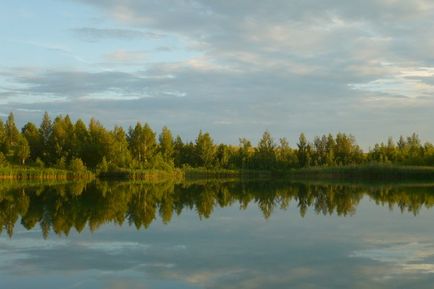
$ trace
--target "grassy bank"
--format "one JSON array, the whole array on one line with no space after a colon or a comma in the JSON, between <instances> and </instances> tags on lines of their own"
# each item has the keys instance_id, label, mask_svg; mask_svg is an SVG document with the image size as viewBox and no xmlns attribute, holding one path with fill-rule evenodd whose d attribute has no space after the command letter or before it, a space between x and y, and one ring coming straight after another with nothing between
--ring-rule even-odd
<instances>
[{"instance_id":1,"label":"grassy bank","mask_svg":"<svg viewBox=\"0 0 434 289\"><path fill-rule=\"evenodd\" d=\"M104 179L131 180L140 180L154 182L172 180L182 180L184 177L184 172L180 169L165 170L149 169L140 170L136 169L118 169L113 171L103 172L98 174L98 178Z\"/></svg>"},{"instance_id":2,"label":"grassy bank","mask_svg":"<svg viewBox=\"0 0 434 289\"><path fill-rule=\"evenodd\" d=\"M336 181L343 180L351 182L354 181L388 181L392 182L397 181L415 180L426 181L434 180L434 167L408 166L386 165L375 164L375 165L346 166L340 167L316 167L279 171L249 170L208 169L204 168L189 168L165 170L149 169L142 170L122 169L106 172L96 174L96 177L108 180L139 180L155 182L210 179L263 179L286 180L323 180ZM86 180L95 178L95 174L86 170L77 172L76 171L52 168L20 167L0 167L0 180L67 180L82 179Z\"/></svg>"},{"instance_id":3,"label":"grassy bank","mask_svg":"<svg viewBox=\"0 0 434 289\"><path fill-rule=\"evenodd\" d=\"M316 167L299 169L282 172L278 172L277 175L292 179L336 179L359 180L370 180L374 181L387 180L434 180L434 167L409 166L385 165L376 164L374 165L346 166L342 167Z\"/></svg>"},{"instance_id":4,"label":"grassy bank","mask_svg":"<svg viewBox=\"0 0 434 289\"><path fill-rule=\"evenodd\" d=\"M53 168L46 168L24 167L4 167L0 169L0 180L62 180L85 179L90 179L94 178L94 174L92 172L86 171L75 172L70 170L59 169Z\"/></svg>"},{"instance_id":5,"label":"grassy bank","mask_svg":"<svg viewBox=\"0 0 434 289\"><path fill-rule=\"evenodd\" d=\"M239 170L217 169L195 168L188 167L183 169L184 174L186 179L199 179L220 178L239 178L240 176L240 172Z\"/></svg>"},{"instance_id":6,"label":"grassy bank","mask_svg":"<svg viewBox=\"0 0 434 289\"><path fill-rule=\"evenodd\" d=\"M383 181L428 180L434 180L434 167L388 165L378 164L372 164L370 165L347 166L333 167L315 167L287 170L282 171L276 170L234 170L216 169L194 168L185 168L184 170L186 179L201 179L224 178L258 179L291 180L335 180L360 181L364 180L369 181Z\"/></svg>"},{"instance_id":7,"label":"grassy bank","mask_svg":"<svg viewBox=\"0 0 434 289\"><path fill-rule=\"evenodd\" d=\"M241 170L219 169L195 168L188 167L183 169L184 173L186 179L211 179L215 178L217 179L254 178L258 178L260 179L265 178L269 178L273 175L271 171L257 170Z\"/></svg>"}]
</instances>

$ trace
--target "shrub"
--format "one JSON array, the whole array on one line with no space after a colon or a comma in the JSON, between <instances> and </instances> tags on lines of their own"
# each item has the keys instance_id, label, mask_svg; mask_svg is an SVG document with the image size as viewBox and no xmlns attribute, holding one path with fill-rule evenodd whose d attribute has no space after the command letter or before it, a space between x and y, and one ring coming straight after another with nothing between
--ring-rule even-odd
<instances>
[{"instance_id":1,"label":"shrub","mask_svg":"<svg viewBox=\"0 0 434 289\"><path fill-rule=\"evenodd\" d=\"M3 167L8 165L7 159L6 158L2 152L0 152L0 166L4 166Z\"/></svg>"},{"instance_id":2,"label":"shrub","mask_svg":"<svg viewBox=\"0 0 434 289\"><path fill-rule=\"evenodd\" d=\"M35 166L39 168L44 168L45 166L44 162L38 157L35 161Z\"/></svg>"},{"instance_id":3,"label":"shrub","mask_svg":"<svg viewBox=\"0 0 434 289\"><path fill-rule=\"evenodd\" d=\"M71 160L70 165L69 167L71 171L76 172L84 172L86 171L86 167L83 162L80 158L75 158Z\"/></svg>"},{"instance_id":4,"label":"shrub","mask_svg":"<svg viewBox=\"0 0 434 289\"><path fill-rule=\"evenodd\" d=\"M109 166L108 162L107 162L105 157L103 157L102 161L97 165L96 169L98 173L105 173L109 170Z\"/></svg>"},{"instance_id":5,"label":"shrub","mask_svg":"<svg viewBox=\"0 0 434 289\"><path fill-rule=\"evenodd\" d=\"M66 161L65 157L62 157L57 161L56 166L58 169L66 169Z\"/></svg>"}]
</instances>

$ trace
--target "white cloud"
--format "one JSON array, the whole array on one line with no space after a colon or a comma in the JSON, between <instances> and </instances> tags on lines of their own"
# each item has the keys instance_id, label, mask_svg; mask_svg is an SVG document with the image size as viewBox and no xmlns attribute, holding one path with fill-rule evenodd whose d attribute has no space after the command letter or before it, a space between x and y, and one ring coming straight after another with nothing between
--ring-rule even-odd
<instances>
[{"instance_id":1,"label":"white cloud","mask_svg":"<svg viewBox=\"0 0 434 289\"><path fill-rule=\"evenodd\" d=\"M357 135L365 135L366 127L373 127L366 142L388 135L392 131L405 134L408 129L416 130L428 122L413 122L414 127L402 129L399 119L417 119L434 108L433 93L433 32L428 28L434 25L434 2L427 0L369 0L358 3L344 0L264 1L252 5L251 1L172 1L169 5L163 1L70 0L73 2L92 6L95 19L105 19L101 23L89 22L69 29L71 39L47 42L60 44L45 46L54 52L80 56L84 61L79 68L70 65L38 66L35 73L28 73L26 68L2 68L9 74L0 76L0 103L13 109L25 98L29 109L40 109L34 102L44 99L43 110L51 107L74 114L73 109L88 101L87 107L111 107L110 119L99 109L86 112L102 118L102 122L115 121L111 118L127 112L129 118L142 119L146 110L146 121L160 123L162 115L168 120L165 125L189 127L181 130L189 136L196 134L198 127L197 118L203 119L202 128L215 132L219 141L234 142L247 132L249 138L257 138L266 127L281 136L295 138L302 131L312 134L320 134L332 131L347 131ZM425 127L425 135L434 135L434 128ZM234 125L222 126L220 120L230 120ZM416 112L409 107L420 107L425 113ZM64 100L63 107L54 102ZM378 126L386 120L389 126ZM116 99L116 108L112 103Z\"/></svg>"},{"instance_id":2,"label":"white cloud","mask_svg":"<svg viewBox=\"0 0 434 289\"><path fill-rule=\"evenodd\" d=\"M118 39L125 40L143 39L150 38L161 38L165 36L162 34L134 29L110 28L81 27L83 28L78 28L71 30L83 40L92 42L102 40Z\"/></svg>"},{"instance_id":3,"label":"white cloud","mask_svg":"<svg viewBox=\"0 0 434 289\"><path fill-rule=\"evenodd\" d=\"M396 102L396 96L405 96L400 100L404 102L414 103L419 97L422 101L421 105L426 103L426 98L431 98L434 94L434 85L429 83L425 82L425 78L433 78L434 74L434 67L409 67L401 68L398 66L393 67L396 72L388 77L376 79L365 83L361 83L349 84L349 87L355 90L359 90L371 92L377 92L383 94L379 99L383 99L388 98L384 95L391 95L390 102ZM391 63L386 66L390 67Z\"/></svg>"},{"instance_id":4,"label":"white cloud","mask_svg":"<svg viewBox=\"0 0 434 289\"><path fill-rule=\"evenodd\" d=\"M128 51L121 49L104 55L104 59L110 62L121 63L132 63L136 65L141 62L142 62L147 59L148 56L145 52L141 51Z\"/></svg>"},{"instance_id":5,"label":"white cloud","mask_svg":"<svg viewBox=\"0 0 434 289\"><path fill-rule=\"evenodd\" d=\"M399 270L393 274L412 273L434 273L434 263L429 263L425 260L433 256L434 256L434 244L413 242L411 243L383 246L379 248L367 249L354 251L349 257L361 258L365 258L384 263L389 263L395 266Z\"/></svg>"}]
</instances>

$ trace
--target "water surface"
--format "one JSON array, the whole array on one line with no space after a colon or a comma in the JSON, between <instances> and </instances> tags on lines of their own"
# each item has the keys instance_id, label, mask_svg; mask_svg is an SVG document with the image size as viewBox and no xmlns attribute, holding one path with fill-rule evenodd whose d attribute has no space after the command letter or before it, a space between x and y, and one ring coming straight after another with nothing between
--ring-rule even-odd
<instances>
[{"instance_id":1,"label":"water surface","mask_svg":"<svg viewBox=\"0 0 434 289\"><path fill-rule=\"evenodd\" d=\"M179 184L108 183L74 184L33 184L3 183L0 187L0 288L56 288L90 288L94 289L147 288L431 288L434 280L434 184L374 185L311 184L271 182L216 182Z\"/></svg>"}]
</instances>

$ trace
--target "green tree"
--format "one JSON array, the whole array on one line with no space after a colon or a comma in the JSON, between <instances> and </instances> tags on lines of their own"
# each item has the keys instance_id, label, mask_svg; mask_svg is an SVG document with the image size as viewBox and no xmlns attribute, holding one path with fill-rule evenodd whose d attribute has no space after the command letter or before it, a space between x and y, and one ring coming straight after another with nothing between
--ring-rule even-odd
<instances>
[{"instance_id":1,"label":"green tree","mask_svg":"<svg viewBox=\"0 0 434 289\"><path fill-rule=\"evenodd\" d=\"M130 126L128 137L128 143L134 159L135 159L142 165L146 167L150 165L157 149L156 136L154 131L150 127L146 122L143 126L139 123L137 123L133 130Z\"/></svg>"},{"instance_id":2,"label":"green tree","mask_svg":"<svg viewBox=\"0 0 434 289\"><path fill-rule=\"evenodd\" d=\"M27 141L25 137L18 135L18 139L14 146L13 150L14 154L14 158L19 164L24 165L26 160L29 158L30 154L30 149Z\"/></svg>"},{"instance_id":3,"label":"green tree","mask_svg":"<svg viewBox=\"0 0 434 289\"><path fill-rule=\"evenodd\" d=\"M79 158L83 160L85 159L86 148L91 145L90 144L90 139L89 132L86 125L83 120L79 119L78 119L74 125L74 135L72 141L71 139L72 145L73 157Z\"/></svg>"},{"instance_id":4,"label":"green tree","mask_svg":"<svg viewBox=\"0 0 434 289\"><path fill-rule=\"evenodd\" d=\"M64 117L63 124L64 128L66 131L66 135L68 140L64 143L64 147L63 149L64 153L67 157L67 160L70 161L76 154L74 150L75 150L76 135L75 134L75 127L70 118L68 114Z\"/></svg>"},{"instance_id":5,"label":"green tree","mask_svg":"<svg viewBox=\"0 0 434 289\"><path fill-rule=\"evenodd\" d=\"M336 144L335 151L336 163L339 165L343 165L356 164L361 162L363 158L363 154L360 149L355 140L354 136L341 133L336 134Z\"/></svg>"},{"instance_id":6,"label":"green tree","mask_svg":"<svg viewBox=\"0 0 434 289\"><path fill-rule=\"evenodd\" d=\"M86 167L82 160L79 158L73 158L70 163L69 168L72 171L76 173L82 173L86 171Z\"/></svg>"},{"instance_id":7,"label":"green tree","mask_svg":"<svg viewBox=\"0 0 434 289\"><path fill-rule=\"evenodd\" d=\"M246 168L250 167L251 153L252 155L253 148L251 143L248 139L244 138L240 138L239 140L238 161L238 167L242 169L246 169Z\"/></svg>"},{"instance_id":8,"label":"green tree","mask_svg":"<svg viewBox=\"0 0 434 289\"><path fill-rule=\"evenodd\" d=\"M386 154L389 161L394 162L397 160L397 149L392 137L389 137L388 140L386 148Z\"/></svg>"},{"instance_id":9,"label":"green tree","mask_svg":"<svg viewBox=\"0 0 434 289\"><path fill-rule=\"evenodd\" d=\"M215 146L211 137L209 133L208 132L202 133L202 131L200 131L197 138L196 137L195 147L196 153L198 160L198 164L199 166L203 166L207 168L209 168L213 167L215 158Z\"/></svg>"},{"instance_id":10,"label":"green tree","mask_svg":"<svg viewBox=\"0 0 434 289\"><path fill-rule=\"evenodd\" d=\"M37 127L33 124L33 123L29 122L22 128L22 134L26 139L30 148L30 159L35 162L37 158L41 158L42 157L43 147L42 140Z\"/></svg>"},{"instance_id":11,"label":"green tree","mask_svg":"<svg viewBox=\"0 0 434 289\"><path fill-rule=\"evenodd\" d=\"M89 140L87 144L84 148L83 154L84 158L83 160L86 165L90 168L94 169L101 162L103 158L109 156L110 148L113 141L111 136L109 133L100 122L92 118L89 123L89 129L88 127L89 135Z\"/></svg>"},{"instance_id":12,"label":"green tree","mask_svg":"<svg viewBox=\"0 0 434 289\"><path fill-rule=\"evenodd\" d=\"M143 133L144 149L145 147L144 153L144 157L145 163L148 163L152 161L154 156L158 149L156 139L156 134L146 122L143 128Z\"/></svg>"},{"instance_id":13,"label":"green tree","mask_svg":"<svg viewBox=\"0 0 434 289\"><path fill-rule=\"evenodd\" d=\"M174 142L173 137L171 132L167 127L163 127L162 131L159 136L159 145L160 151L163 157L164 161L169 162L167 163L173 164L174 160Z\"/></svg>"},{"instance_id":14,"label":"green tree","mask_svg":"<svg viewBox=\"0 0 434 289\"><path fill-rule=\"evenodd\" d=\"M216 157L215 155L216 161L216 165L221 168L229 168L230 155L231 155L230 149L227 145L223 144L219 144L217 147L216 152Z\"/></svg>"},{"instance_id":15,"label":"green tree","mask_svg":"<svg viewBox=\"0 0 434 289\"><path fill-rule=\"evenodd\" d=\"M275 167L276 161L276 157L275 148L276 146L272 137L268 130L263 133L262 138L261 138L255 151L255 167L261 169L271 169Z\"/></svg>"},{"instance_id":16,"label":"green tree","mask_svg":"<svg viewBox=\"0 0 434 289\"><path fill-rule=\"evenodd\" d=\"M300 168L301 167L307 167L311 165L311 157L312 159L311 152L311 147L303 133L301 133L299 137L299 141L297 145L298 149L297 154Z\"/></svg>"},{"instance_id":17,"label":"green tree","mask_svg":"<svg viewBox=\"0 0 434 289\"><path fill-rule=\"evenodd\" d=\"M327 138L324 134L321 138L317 136L314 138L313 145L313 150L312 155L313 153L312 160L314 165L321 166L325 165L327 162Z\"/></svg>"},{"instance_id":18,"label":"green tree","mask_svg":"<svg viewBox=\"0 0 434 289\"><path fill-rule=\"evenodd\" d=\"M101 162L97 165L96 169L97 173L105 173L109 171L109 165L107 161L105 156L104 156Z\"/></svg>"},{"instance_id":19,"label":"green tree","mask_svg":"<svg viewBox=\"0 0 434 289\"><path fill-rule=\"evenodd\" d=\"M13 113L10 113L7 120L5 124L5 140L6 150L8 154L13 154L13 149L17 143L19 139L20 135L19 131L16 126L14 117Z\"/></svg>"},{"instance_id":20,"label":"green tree","mask_svg":"<svg viewBox=\"0 0 434 289\"><path fill-rule=\"evenodd\" d=\"M183 165L196 166L200 166L200 161L198 156L196 147L194 143L190 141L183 146L182 155L182 163Z\"/></svg>"},{"instance_id":21,"label":"green tree","mask_svg":"<svg viewBox=\"0 0 434 289\"><path fill-rule=\"evenodd\" d=\"M407 137L407 142L406 142L408 154L408 161L406 161L410 164L420 164L423 154L423 148L420 140L418 135L414 132L411 136Z\"/></svg>"},{"instance_id":22,"label":"green tree","mask_svg":"<svg viewBox=\"0 0 434 289\"><path fill-rule=\"evenodd\" d=\"M281 169L286 169L293 168L297 166L298 166L298 161L297 156L294 150L290 147L287 139L282 137L279 141L279 145L276 149L276 158L278 163L278 167Z\"/></svg>"},{"instance_id":23,"label":"green tree","mask_svg":"<svg viewBox=\"0 0 434 289\"><path fill-rule=\"evenodd\" d=\"M73 138L73 126L68 117L68 122L62 115L58 115L55 119L52 125L52 130L50 135L48 144L49 144L50 151L54 161L58 160L62 158L66 161L70 160L72 156L71 153L71 149Z\"/></svg>"},{"instance_id":24,"label":"green tree","mask_svg":"<svg viewBox=\"0 0 434 289\"><path fill-rule=\"evenodd\" d=\"M5 127L2 119L0 117L0 152L4 154L6 154L6 136Z\"/></svg>"},{"instance_id":25,"label":"green tree","mask_svg":"<svg viewBox=\"0 0 434 289\"><path fill-rule=\"evenodd\" d=\"M50 144L49 144L52 132L52 123L48 113L46 112L45 112L41 123L39 128L39 132L41 140L42 146L42 154L41 158L46 164L50 164L54 163L51 150Z\"/></svg>"},{"instance_id":26,"label":"green tree","mask_svg":"<svg viewBox=\"0 0 434 289\"><path fill-rule=\"evenodd\" d=\"M3 153L4 152L0 152L0 167L7 166L8 164L8 162L6 158ZM0 228L0 232L1 234L1 230Z\"/></svg>"},{"instance_id":27,"label":"green tree","mask_svg":"<svg viewBox=\"0 0 434 289\"><path fill-rule=\"evenodd\" d=\"M130 166L132 158L129 150L128 149L128 144L125 132L122 127L115 126L112 132L111 131L112 141L113 141L110 149L109 158L110 162L117 167L126 167Z\"/></svg>"},{"instance_id":28,"label":"green tree","mask_svg":"<svg viewBox=\"0 0 434 289\"><path fill-rule=\"evenodd\" d=\"M336 143L334 138L332 134L329 133L327 136L326 145L326 165L329 166L333 166L336 164L335 157Z\"/></svg>"},{"instance_id":29,"label":"green tree","mask_svg":"<svg viewBox=\"0 0 434 289\"><path fill-rule=\"evenodd\" d=\"M185 163L184 160L184 156L183 152L184 148L184 144L181 137L178 135L175 139L173 147L174 149L174 162L176 167L180 167Z\"/></svg>"}]
</instances>

